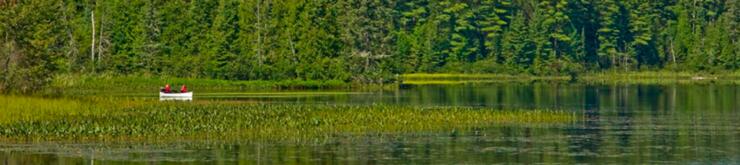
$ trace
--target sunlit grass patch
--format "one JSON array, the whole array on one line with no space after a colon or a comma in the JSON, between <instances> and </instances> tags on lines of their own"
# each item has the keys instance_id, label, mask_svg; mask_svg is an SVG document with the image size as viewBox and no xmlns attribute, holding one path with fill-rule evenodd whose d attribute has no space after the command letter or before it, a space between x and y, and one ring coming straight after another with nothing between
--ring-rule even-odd
<instances>
[{"instance_id":1,"label":"sunlit grass patch","mask_svg":"<svg viewBox=\"0 0 740 165\"><path fill-rule=\"evenodd\" d=\"M571 79L567 76L542 76L526 75L524 74L520 75L498 74L466 74L462 73L458 74L440 73L415 73L413 74L404 74L400 76L401 80L401 84L416 85L437 84L452 85L456 84L479 83L513 82L523 82L544 80L545 81L566 81Z\"/></svg>"},{"instance_id":2,"label":"sunlit grass patch","mask_svg":"<svg viewBox=\"0 0 740 165\"><path fill-rule=\"evenodd\" d=\"M490 80L407 80L403 81L403 84L412 85L426 85L430 84L441 85L452 85L459 84L478 83L489 83L500 82L502 81Z\"/></svg>"},{"instance_id":3,"label":"sunlit grass patch","mask_svg":"<svg viewBox=\"0 0 740 165\"><path fill-rule=\"evenodd\" d=\"M155 103L121 109L119 113L104 113L81 116L72 116L64 115L59 118L30 121L19 121L0 124L0 136L7 140L32 140L115 141L124 140L143 141L199 139L234 140L314 140L339 135L353 135L373 133L407 133L440 131L497 125L519 125L568 123L578 119L573 112L538 110L498 110L483 108L451 107L428 107L377 105L352 106L348 105L303 105L224 103L196 103Z\"/></svg>"},{"instance_id":4,"label":"sunlit grass patch","mask_svg":"<svg viewBox=\"0 0 740 165\"><path fill-rule=\"evenodd\" d=\"M567 80L570 78L567 76L538 76L523 74L519 75L501 74L480 74L452 73L415 73L411 74L405 74L401 75L401 79L405 81L410 80L540 80L544 79L551 80Z\"/></svg>"},{"instance_id":5,"label":"sunlit grass patch","mask_svg":"<svg viewBox=\"0 0 740 165\"><path fill-rule=\"evenodd\" d=\"M4 124L25 121L29 121L51 119L57 116L68 115L78 115L86 112L83 110L88 109L84 104L78 101L63 99L50 99L30 97L20 96L10 96L0 95L0 123Z\"/></svg>"},{"instance_id":6,"label":"sunlit grass patch","mask_svg":"<svg viewBox=\"0 0 740 165\"><path fill-rule=\"evenodd\" d=\"M662 71L630 71L626 72L610 71L603 72L583 73L570 76L538 76L526 74L515 75L503 74L468 74L462 73L458 74L442 73L424 73L404 74L400 76L403 84L415 85L436 84L455 84L478 83L482 83L534 81L555 81L566 82L574 80L584 83L628 83L653 84L676 83L702 83L709 82L736 83L740 82L740 72L706 73L684 72Z\"/></svg>"},{"instance_id":7,"label":"sunlit grass patch","mask_svg":"<svg viewBox=\"0 0 740 165\"><path fill-rule=\"evenodd\" d=\"M637 71L635 72L602 72L585 74L579 77L579 81L590 83L609 83L632 84L654 84L677 83L736 83L740 82L740 74L728 72L724 73L707 73L663 71Z\"/></svg>"},{"instance_id":8,"label":"sunlit grass patch","mask_svg":"<svg viewBox=\"0 0 740 165\"><path fill-rule=\"evenodd\" d=\"M699 77L714 78L718 76L714 75L706 74L702 74L687 72L679 72L657 71L651 71L629 72L617 72L611 71L613 72L600 72L584 74L583 78L588 79L614 80L617 79L691 79L695 77Z\"/></svg>"}]
</instances>

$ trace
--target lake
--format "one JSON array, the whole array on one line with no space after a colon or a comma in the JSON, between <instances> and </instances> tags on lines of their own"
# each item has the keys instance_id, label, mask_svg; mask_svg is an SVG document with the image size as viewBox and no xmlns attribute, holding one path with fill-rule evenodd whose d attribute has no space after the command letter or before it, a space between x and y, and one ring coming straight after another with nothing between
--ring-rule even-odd
<instances>
[{"instance_id":1,"label":"lake","mask_svg":"<svg viewBox=\"0 0 740 165\"><path fill-rule=\"evenodd\" d=\"M393 104L436 107L443 106L487 107L499 109L541 109L562 110L576 112L582 118L575 122L553 125L482 125L473 129L335 137L322 142L300 143L280 142L270 143L256 142L184 141L160 144L133 143L127 144L79 143L0 143L0 162L7 164L162 164L178 163L197 164L426 164L460 164L561 163L565 164L584 163L608 164L740 164L740 88L735 83L619 84L547 82L507 82L503 83L480 83L445 85L401 85L398 89L379 92L357 91L200 91L194 88L196 102L220 101L307 104L347 104L360 105ZM124 99L157 99L154 93L119 93L112 97Z\"/></svg>"}]
</instances>

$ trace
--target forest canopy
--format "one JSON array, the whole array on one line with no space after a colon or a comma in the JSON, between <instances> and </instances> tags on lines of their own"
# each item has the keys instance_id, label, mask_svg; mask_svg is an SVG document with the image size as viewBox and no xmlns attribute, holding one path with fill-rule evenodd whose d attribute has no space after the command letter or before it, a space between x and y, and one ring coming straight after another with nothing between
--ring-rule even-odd
<instances>
[{"instance_id":1,"label":"forest canopy","mask_svg":"<svg viewBox=\"0 0 740 165\"><path fill-rule=\"evenodd\" d=\"M610 70L630 71L648 69L699 71L733 71L740 67L738 36L739 3L735 0L471 0L462 1L440 0L159 0L0 0L0 89L30 90L51 80L54 75L62 73L94 73L137 74L237 80L334 80L369 83L389 80L390 75L406 73L492 73L550 75Z\"/></svg>"}]
</instances>

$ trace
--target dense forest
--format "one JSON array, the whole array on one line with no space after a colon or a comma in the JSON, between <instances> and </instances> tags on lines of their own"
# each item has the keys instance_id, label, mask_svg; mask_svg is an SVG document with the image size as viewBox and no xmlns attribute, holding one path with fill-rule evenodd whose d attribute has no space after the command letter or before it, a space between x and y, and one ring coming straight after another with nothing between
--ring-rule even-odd
<instances>
[{"instance_id":1,"label":"dense forest","mask_svg":"<svg viewBox=\"0 0 740 165\"><path fill-rule=\"evenodd\" d=\"M367 83L392 80L392 75L404 73L432 73L437 72L554 75L611 70L627 71L642 70L725 71L740 68L738 35L739 3L735 0L439 0L159 0L0 0L0 80L5 88L30 89L50 81L54 75L65 73L101 73L149 75L240 80L337 80Z\"/></svg>"}]
</instances>

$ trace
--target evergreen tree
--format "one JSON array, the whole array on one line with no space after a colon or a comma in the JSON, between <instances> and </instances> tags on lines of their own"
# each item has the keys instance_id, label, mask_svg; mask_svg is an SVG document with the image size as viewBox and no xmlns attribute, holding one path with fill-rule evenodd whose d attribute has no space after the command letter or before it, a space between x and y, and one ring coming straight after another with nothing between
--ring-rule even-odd
<instances>
[{"instance_id":1,"label":"evergreen tree","mask_svg":"<svg viewBox=\"0 0 740 165\"><path fill-rule=\"evenodd\" d=\"M58 1L19 1L0 4L0 31L2 41L0 55L0 87L0 91L8 92L12 90L16 92L26 93L39 90L52 80L52 76L58 71L62 70L66 61L64 57L65 53L63 49L68 36L64 35L64 24L62 15L58 14L63 11L63 4Z\"/></svg>"},{"instance_id":2,"label":"evergreen tree","mask_svg":"<svg viewBox=\"0 0 740 165\"><path fill-rule=\"evenodd\" d=\"M484 43L482 47L478 48L483 56L489 56L493 57L497 61L501 59L495 55L502 51L500 48L502 34L508 23L507 21L510 20L509 16L511 15L510 10L511 0L482 0L478 8L479 12L478 12L477 16L482 16L482 18L477 18L480 31L478 35L484 40L480 43Z\"/></svg>"},{"instance_id":3,"label":"evergreen tree","mask_svg":"<svg viewBox=\"0 0 740 165\"><path fill-rule=\"evenodd\" d=\"M48 82L50 75L61 73L85 73L108 72L118 74L138 74L244 80L331 79L369 83L384 82L393 74L424 72L473 72L555 74L613 69L627 70L647 68L702 71L737 70L740 65L737 25L740 14L737 1L728 0L621 1L613 0L549 0L535 1L513 0L434 1L424 0L319 0L315 1L285 0L211 1L205 0L131 1L51 0L47 1L0 1L0 21L1 43L0 62L2 87L26 91ZM31 79L19 80L20 75L30 75Z\"/></svg>"},{"instance_id":4,"label":"evergreen tree","mask_svg":"<svg viewBox=\"0 0 740 165\"><path fill-rule=\"evenodd\" d=\"M115 1L114 4L113 17L111 18L113 22L111 30L111 42L114 43L111 49L111 58L109 64L114 71L125 74L135 73L141 71L143 71L145 58L149 58L149 55L144 48L147 42L147 28L145 22L145 14L139 10L145 8L145 2L136 0L128 3L123 3L123 1Z\"/></svg>"},{"instance_id":5,"label":"evergreen tree","mask_svg":"<svg viewBox=\"0 0 740 165\"><path fill-rule=\"evenodd\" d=\"M156 17L160 19L160 27L161 31L158 39L160 42L161 54L156 56L162 60L159 65L162 74L182 76L188 75L182 70L188 71L190 66L183 66L184 61L190 60L190 56L194 56L197 49L191 47L195 41L193 35L201 32L193 26L196 22L191 19L190 7L195 2L187 2L183 0L179 0L177 1L171 1L160 7L161 12Z\"/></svg>"},{"instance_id":6,"label":"evergreen tree","mask_svg":"<svg viewBox=\"0 0 740 165\"><path fill-rule=\"evenodd\" d=\"M620 6L617 1L613 0L602 0L600 6L601 24L601 28L598 30L599 34L599 49L598 53L601 60L602 58L601 64L602 68L608 68L612 66L618 65L619 59L622 53L619 49L619 43L622 39L620 34L622 33L619 23L620 15Z\"/></svg>"},{"instance_id":7,"label":"evergreen tree","mask_svg":"<svg viewBox=\"0 0 740 165\"><path fill-rule=\"evenodd\" d=\"M565 11L568 4L567 0L547 0L539 2L540 9L544 11L544 20L541 22L546 29L549 36L549 46L548 51L552 58L559 58L564 52L562 51L569 43L572 39L568 34L569 23L570 19Z\"/></svg>"},{"instance_id":8,"label":"evergreen tree","mask_svg":"<svg viewBox=\"0 0 740 165\"><path fill-rule=\"evenodd\" d=\"M204 52L204 56L210 59L206 65L207 69L206 72L211 74L207 76L227 79L231 79L229 64L234 60L235 60L238 53L236 46L235 48L238 30L239 30L237 16L237 10L238 2L231 0L220 0L218 6L214 12L215 17L213 21L213 25L210 29L207 37L211 42L206 43L207 48Z\"/></svg>"},{"instance_id":9,"label":"evergreen tree","mask_svg":"<svg viewBox=\"0 0 740 165\"><path fill-rule=\"evenodd\" d=\"M632 40L629 44L630 56L623 59L623 63L633 62L637 62L638 65L645 64L651 65L657 63L657 57L654 53L653 42L654 35L650 25L653 24L656 17L655 12L652 11L652 7L648 1L633 1L628 3L630 12L629 17L630 18L629 27L630 37Z\"/></svg>"},{"instance_id":10,"label":"evergreen tree","mask_svg":"<svg viewBox=\"0 0 740 165\"><path fill-rule=\"evenodd\" d=\"M535 46L529 35L529 30L526 24L525 19L522 12L516 14L513 18L512 22L509 29L505 33L502 42L502 49L507 51L502 51L503 55L504 63L507 68L513 69L515 73L523 71L529 68L533 61L535 54L533 50Z\"/></svg>"},{"instance_id":11,"label":"evergreen tree","mask_svg":"<svg viewBox=\"0 0 740 165\"><path fill-rule=\"evenodd\" d=\"M444 14L440 18L447 25L443 28L449 29L449 49L445 50L445 54L447 54L447 58L445 59L446 70L456 72L454 71L459 71L463 63L469 60L471 61L475 59L478 48L475 44L475 40L468 38L468 33L474 32L475 28L470 21L474 18L474 13L470 11L469 5L463 2L442 2L441 5L444 6Z\"/></svg>"},{"instance_id":12,"label":"evergreen tree","mask_svg":"<svg viewBox=\"0 0 740 165\"><path fill-rule=\"evenodd\" d=\"M740 37L738 30L740 19L740 11L737 9L740 8L740 3L731 0L725 2L724 6L726 9L724 13L722 13L716 25L718 38L709 38L708 40L715 42L720 46L718 55L719 55L718 59L722 69L734 70L740 67L740 60L739 56L740 52L740 43L737 41Z\"/></svg>"}]
</instances>

